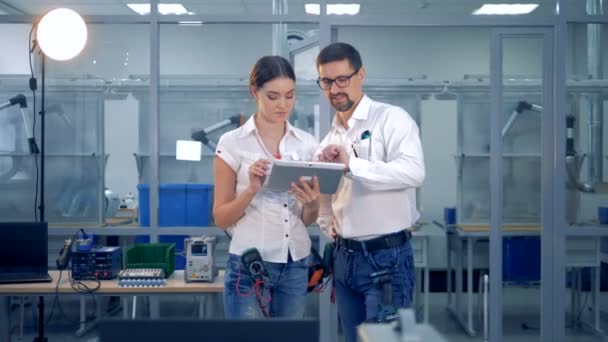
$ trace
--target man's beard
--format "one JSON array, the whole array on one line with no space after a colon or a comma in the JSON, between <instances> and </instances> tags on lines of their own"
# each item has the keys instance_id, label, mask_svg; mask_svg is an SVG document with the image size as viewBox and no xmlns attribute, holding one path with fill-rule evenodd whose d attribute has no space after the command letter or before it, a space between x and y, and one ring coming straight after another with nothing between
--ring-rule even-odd
<instances>
[{"instance_id":1,"label":"man's beard","mask_svg":"<svg viewBox=\"0 0 608 342\"><path fill-rule=\"evenodd\" d=\"M342 93L340 94L336 94L345 96L346 100L342 103L339 105L334 105L333 101L330 101L331 105L339 112L345 112L351 109L354 104L354 103L346 94Z\"/></svg>"}]
</instances>

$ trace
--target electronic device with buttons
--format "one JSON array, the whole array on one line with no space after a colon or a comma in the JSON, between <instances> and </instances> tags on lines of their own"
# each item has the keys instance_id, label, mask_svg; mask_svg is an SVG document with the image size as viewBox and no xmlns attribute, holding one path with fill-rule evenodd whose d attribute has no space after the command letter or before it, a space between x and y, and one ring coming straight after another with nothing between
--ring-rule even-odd
<instances>
[{"instance_id":1,"label":"electronic device with buttons","mask_svg":"<svg viewBox=\"0 0 608 342\"><path fill-rule=\"evenodd\" d=\"M201 237L192 237L184 239L184 246L186 253L186 264L184 272L184 276L185 282L213 282L218 273L214 260L215 256L216 237L212 236L203 236Z\"/></svg>"},{"instance_id":2,"label":"electronic device with buttons","mask_svg":"<svg viewBox=\"0 0 608 342\"><path fill-rule=\"evenodd\" d=\"M126 269L119 272L118 277L119 278L118 285L122 287L163 287L167 285L167 281L165 278L165 274L163 269L157 268L135 268L131 269Z\"/></svg>"},{"instance_id":3,"label":"electronic device with buttons","mask_svg":"<svg viewBox=\"0 0 608 342\"><path fill-rule=\"evenodd\" d=\"M262 258L261 254L257 248L251 248L243 252L241 256L241 261L247 273L251 277L252 282L257 283L268 284L270 280L270 276L268 271Z\"/></svg>"},{"instance_id":4,"label":"electronic device with buttons","mask_svg":"<svg viewBox=\"0 0 608 342\"><path fill-rule=\"evenodd\" d=\"M103 280L113 279L117 276L121 269L122 261L122 252L121 247L116 246L114 247L99 247L88 250L77 250L71 252L71 266L72 278L77 280L91 278L95 278Z\"/></svg>"}]
</instances>

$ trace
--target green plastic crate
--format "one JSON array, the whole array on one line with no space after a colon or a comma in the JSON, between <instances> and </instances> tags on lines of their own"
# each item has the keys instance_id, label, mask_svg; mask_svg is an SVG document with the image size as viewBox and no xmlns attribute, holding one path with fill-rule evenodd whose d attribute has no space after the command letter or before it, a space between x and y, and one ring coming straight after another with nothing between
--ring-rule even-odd
<instances>
[{"instance_id":1,"label":"green plastic crate","mask_svg":"<svg viewBox=\"0 0 608 342\"><path fill-rule=\"evenodd\" d=\"M126 264L125 268L161 268L164 270L166 278L170 277L175 268L175 243L144 243L142 244L136 244L128 248L126 256Z\"/></svg>"}]
</instances>

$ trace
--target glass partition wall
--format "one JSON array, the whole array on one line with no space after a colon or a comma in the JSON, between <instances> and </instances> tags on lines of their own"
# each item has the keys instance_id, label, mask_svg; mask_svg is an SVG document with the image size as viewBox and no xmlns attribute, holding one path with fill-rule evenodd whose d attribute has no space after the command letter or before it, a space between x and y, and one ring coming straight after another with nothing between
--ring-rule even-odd
<instances>
[{"instance_id":1,"label":"glass partition wall","mask_svg":"<svg viewBox=\"0 0 608 342\"><path fill-rule=\"evenodd\" d=\"M558 156L562 157L563 173L558 180L556 192L560 198L565 198L562 211L556 218L561 221L567 237L565 251L566 262L562 270L566 277L567 305L569 312L564 323L567 339L589 330L603 333L605 308L606 266L606 228L608 224L608 181L606 148L608 148L606 134L608 87L606 80L608 41L606 36L608 24L604 22L570 22L564 26L568 51L565 55L565 84L560 104L564 109L560 117L562 130L558 131L560 137L565 137L566 141ZM576 7L576 13L599 15L606 13L600 2L589 1L569 4Z\"/></svg>"}]
</instances>

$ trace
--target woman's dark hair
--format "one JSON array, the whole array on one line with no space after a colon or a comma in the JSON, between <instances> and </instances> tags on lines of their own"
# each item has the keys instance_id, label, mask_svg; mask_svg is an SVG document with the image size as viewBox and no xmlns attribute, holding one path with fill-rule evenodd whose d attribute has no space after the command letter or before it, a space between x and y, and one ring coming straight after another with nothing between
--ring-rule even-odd
<instances>
[{"instance_id":1,"label":"woman's dark hair","mask_svg":"<svg viewBox=\"0 0 608 342\"><path fill-rule=\"evenodd\" d=\"M348 60L354 71L358 71L362 67L362 62L361 57L359 53L352 45L345 43L332 43L321 50L317 58L316 63L317 68L321 65L326 64L331 62L340 61L346 59Z\"/></svg>"},{"instance_id":2,"label":"woman's dark hair","mask_svg":"<svg viewBox=\"0 0 608 342\"><path fill-rule=\"evenodd\" d=\"M279 77L287 77L291 79L295 82L296 80L295 74L293 69L289 62L284 58L280 56L264 56L256 62L250 74L250 79L249 84L256 89L260 89L267 82Z\"/></svg>"}]
</instances>

